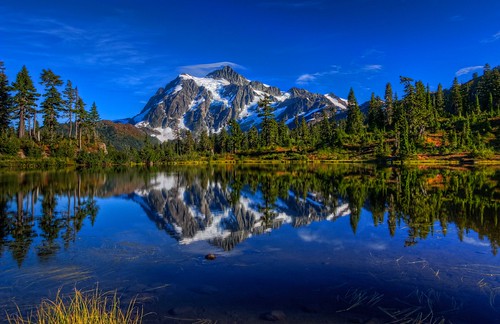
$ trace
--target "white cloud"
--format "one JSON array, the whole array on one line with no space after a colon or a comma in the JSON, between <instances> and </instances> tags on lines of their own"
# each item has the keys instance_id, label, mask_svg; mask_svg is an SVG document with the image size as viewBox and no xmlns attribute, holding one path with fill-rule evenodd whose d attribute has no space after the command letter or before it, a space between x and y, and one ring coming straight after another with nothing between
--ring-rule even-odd
<instances>
[{"instance_id":1,"label":"white cloud","mask_svg":"<svg viewBox=\"0 0 500 324\"><path fill-rule=\"evenodd\" d=\"M483 66L468 66L470 67L465 67L458 70L455 74L457 77L460 76L468 74L472 72L473 71L483 69Z\"/></svg>"},{"instance_id":2,"label":"white cloud","mask_svg":"<svg viewBox=\"0 0 500 324\"><path fill-rule=\"evenodd\" d=\"M365 71L379 71L383 69L382 65L378 64L372 64L368 65L365 65L362 69Z\"/></svg>"},{"instance_id":3,"label":"white cloud","mask_svg":"<svg viewBox=\"0 0 500 324\"><path fill-rule=\"evenodd\" d=\"M480 42L485 43L490 43L500 40L500 31L497 32L490 37L491 38L484 39Z\"/></svg>"},{"instance_id":4,"label":"white cloud","mask_svg":"<svg viewBox=\"0 0 500 324\"><path fill-rule=\"evenodd\" d=\"M236 69L245 69L244 67L236 63L225 61L219 62L203 64L189 65L185 66L181 66L177 68L179 72L189 74L195 76L204 76L216 69L220 68L224 66L229 66Z\"/></svg>"},{"instance_id":5,"label":"white cloud","mask_svg":"<svg viewBox=\"0 0 500 324\"><path fill-rule=\"evenodd\" d=\"M336 65L331 65L331 70L323 72L309 73L303 74L298 77L295 82L300 85L305 85L310 83L314 81L319 77L321 77L327 75L338 74L340 71L341 67Z\"/></svg>"},{"instance_id":6,"label":"white cloud","mask_svg":"<svg viewBox=\"0 0 500 324\"><path fill-rule=\"evenodd\" d=\"M296 81L297 84L301 84L302 85L307 84L317 79L318 74L316 73L314 74L304 74L298 77Z\"/></svg>"},{"instance_id":7,"label":"white cloud","mask_svg":"<svg viewBox=\"0 0 500 324\"><path fill-rule=\"evenodd\" d=\"M469 237L464 237L463 240L464 243L470 244L475 246L484 247L488 247L489 245L488 243L479 241L473 238Z\"/></svg>"}]
</instances>

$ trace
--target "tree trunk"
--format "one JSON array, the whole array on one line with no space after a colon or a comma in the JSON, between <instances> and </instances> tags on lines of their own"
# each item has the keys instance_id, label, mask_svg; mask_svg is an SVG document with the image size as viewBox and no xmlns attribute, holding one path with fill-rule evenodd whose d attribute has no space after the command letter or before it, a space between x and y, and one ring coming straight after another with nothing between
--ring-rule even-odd
<instances>
[{"instance_id":1,"label":"tree trunk","mask_svg":"<svg viewBox=\"0 0 500 324\"><path fill-rule=\"evenodd\" d=\"M82 130L80 126L79 133L79 150L83 149L82 148Z\"/></svg>"},{"instance_id":2,"label":"tree trunk","mask_svg":"<svg viewBox=\"0 0 500 324\"><path fill-rule=\"evenodd\" d=\"M22 107L20 108L19 117L19 123L18 136L19 138L23 138L25 133L25 122L24 117L25 119L24 112L24 107Z\"/></svg>"},{"instance_id":3,"label":"tree trunk","mask_svg":"<svg viewBox=\"0 0 500 324\"><path fill-rule=\"evenodd\" d=\"M70 107L69 112L69 133L68 137L71 139L72 133L72 112Z\"/></svg>"}]
</instances>

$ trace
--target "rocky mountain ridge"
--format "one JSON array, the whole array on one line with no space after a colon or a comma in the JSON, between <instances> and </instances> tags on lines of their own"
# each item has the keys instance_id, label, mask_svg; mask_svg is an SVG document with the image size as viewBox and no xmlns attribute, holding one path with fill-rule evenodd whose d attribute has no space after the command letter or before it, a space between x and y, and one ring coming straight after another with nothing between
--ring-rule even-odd
<instances>
[{"instance_id":1,"label":"rocky mountain ridge","mask_svg":"<svg viewBox=\"0 0 500 324\"><path fill-rule=\"evenodd\" d=\"M233 119L238 121L244 131L254 126L259 128L261 121L258 111L258 102L266 96L270 97L274 111L274 115L277 121L283 121L293 128L295 117L304 118L308 122L315 122L325 112L329 117L346 109L347 101L332 94L315 94L303 89L293 88L285 92L276 87L270 86L258 81L251 81L236 72L229 65L208 74L204 78L182 74L159 90L152 96L139 114L131 118L124 119L119 122L132 124L144 130L161 141L173 139L188 130L196 135L203 131L218 133Z\"/></svg>"}]
</instances>

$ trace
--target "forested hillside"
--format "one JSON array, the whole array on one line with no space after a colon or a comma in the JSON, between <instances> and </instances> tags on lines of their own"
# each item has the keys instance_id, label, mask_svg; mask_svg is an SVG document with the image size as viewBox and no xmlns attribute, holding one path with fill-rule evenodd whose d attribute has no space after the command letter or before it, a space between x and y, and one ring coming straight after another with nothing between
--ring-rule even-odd
<instances>
[{"instance_id":1,"label":"forested hillside","mask_svg":"<svg viewBox=\"0 0 500 324\"><path fill-rule=\"evenodd\" d=\"M181 160L198 160L229 159L249 160L256 159L299 160L315 159L326 160L369 160L376 161L419 159L477 159L496 160L500 149L500 67L492 68L487 64L481 76L474 74L471 80L462 84L455 78L450 89L445 89L440 83L435 92L423 81L400 76L400 82L404 90L402 94L395 93L388 82L383 95L373 93L364 114L360 108L353 89L349 92L346 117L338 120L335 113L323 112L322 116L308 121L297 115L291 127L283 121L277 122L274 118L274 104L268 95L259 101L259 113L262 121L260 130L254 126L244 133L236 119L218 133L203 131L197 136L186 130L176 130L175 140L159 143L131 125L120 125L101 120L95 102L89 109L70 80L63 82L60 76L49 69L42 70L39 83L43 86L43 94L38 92L25 65L12 82L7 79L3 63L0 61L0 158L14 163L29 158L52 160L67 164L164 163Z\"/></svg>"}]
</instances>

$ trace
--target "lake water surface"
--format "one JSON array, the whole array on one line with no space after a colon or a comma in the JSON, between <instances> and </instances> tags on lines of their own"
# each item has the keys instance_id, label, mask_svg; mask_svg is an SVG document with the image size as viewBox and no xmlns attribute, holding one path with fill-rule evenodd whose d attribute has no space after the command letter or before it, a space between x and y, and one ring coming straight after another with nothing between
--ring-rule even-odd
<instances>
[{"instance_id":1,"label":"lake water surface","mask_svg":"<svg viewBox=\"0 0 500 324\"><path fill-rule=\"evenodd\" d=\"M377 169L367 166L291 166L228 166L176 167L161 169L125 169L109 171L0 172L0 314L16 312L16 307L27 312L43 298L54 298L59 289L64 295L74 289L116 291L125 304L135 296L147 314L144 321L154 323L263 323L272 320L293 323L500 323L500 261L497 255L500 238L500 169ZM217 257L214 261L204 257L211 253Z\"/></svg>"}]
</instances>

